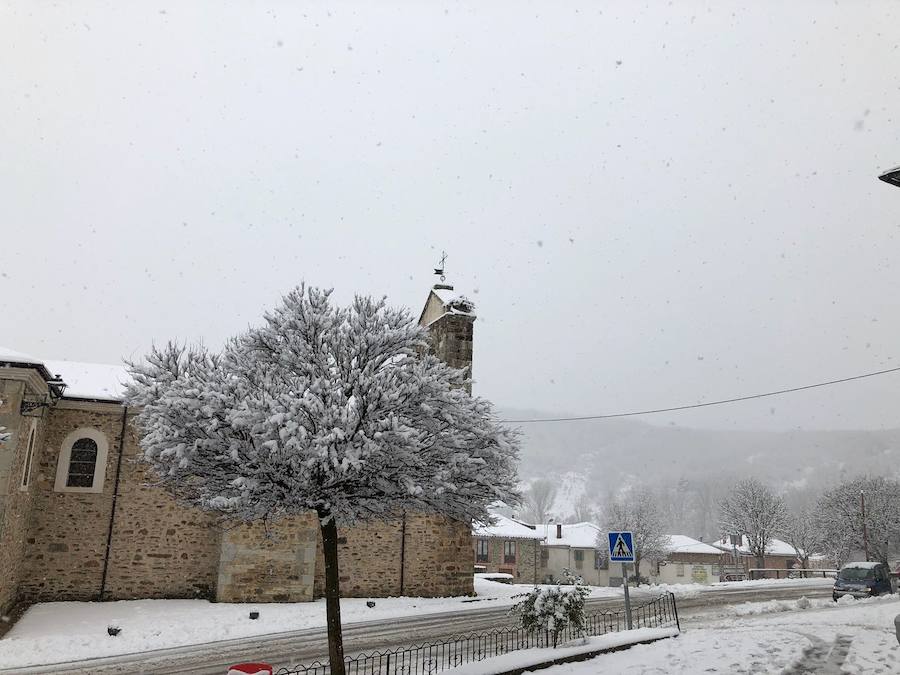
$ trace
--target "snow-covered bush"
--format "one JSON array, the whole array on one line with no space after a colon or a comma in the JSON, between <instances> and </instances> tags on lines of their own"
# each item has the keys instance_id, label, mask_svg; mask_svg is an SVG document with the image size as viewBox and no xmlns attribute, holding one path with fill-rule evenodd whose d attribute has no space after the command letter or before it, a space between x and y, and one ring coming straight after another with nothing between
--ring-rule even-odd
<instances>
[{"instance_id":1,"label":"snow-covered bush","mask_svg":"<svg viewBox=\"0 0 900 675\"><path fill-rule=\"evenodd\" d=\"M547 588L536 587L524 596L522 600L511 608L510 614L519 614L522 628L529 631L536 630L546 631L552 640L553 648L557 646L560 635L569 627L575 635L582 635L585 627L585 601L590 592L588 588L584 586L582 578L573 576L566 569L564 573L568 584L565 588L560 584Z\"/></svg>"}]
</instances>

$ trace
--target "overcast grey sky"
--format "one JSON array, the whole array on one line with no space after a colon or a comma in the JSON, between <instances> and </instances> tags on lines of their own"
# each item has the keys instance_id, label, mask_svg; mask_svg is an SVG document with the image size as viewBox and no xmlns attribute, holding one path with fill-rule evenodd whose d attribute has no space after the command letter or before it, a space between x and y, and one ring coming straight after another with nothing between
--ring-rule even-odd
<instances>
[{"instance_id":1,"label":"overcast grey sky","mask_svg":"<svg viewBox=\"0 0 900 675\"><path fill-rule=\"evenodd\" d=\"M201 338L212 345L249 324L300 280L334 288L341 301L358 292L384 295L419 312L441 249L448 251L449 278L477 303L475 390L500 405L580 414L696 402L900 366L897 251L900 234L900 191L875 180L878 172L900 163L900 5L896 2L630 3L473 3L103 2L51 3L24 1L0 4L0 345L49 358L109 362L144 352L152 340ZM728 428L874 428L899 426L900 374L788 397L647 419L653 423Z\"/></svg>"}]
</instances>

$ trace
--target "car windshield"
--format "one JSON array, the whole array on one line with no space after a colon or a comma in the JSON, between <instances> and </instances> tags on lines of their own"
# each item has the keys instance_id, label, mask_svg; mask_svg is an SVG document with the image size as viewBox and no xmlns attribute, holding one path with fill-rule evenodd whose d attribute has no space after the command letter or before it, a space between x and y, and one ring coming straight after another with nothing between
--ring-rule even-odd
<instances>
[{"instance_id":1,"label":"car windshield","mask_svg":"<svg viewBox=\"0 0 900 675\"><path fill-rule=\"evenodd\" d=\"M838 577L842 580L853 581L865 580L874 578L874 568L861 568L854 567L850 568L846 568L841 570Z\"/></svg>"}]
</instances>

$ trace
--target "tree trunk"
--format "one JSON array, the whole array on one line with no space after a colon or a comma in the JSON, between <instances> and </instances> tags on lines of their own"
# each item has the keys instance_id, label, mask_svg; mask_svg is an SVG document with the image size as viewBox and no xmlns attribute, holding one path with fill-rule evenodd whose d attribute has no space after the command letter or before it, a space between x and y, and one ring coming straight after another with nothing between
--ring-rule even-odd
<instances>
[{"instance_id":1,"label":"tree trunk","mask_svg":"<svg viewBox=\"0 0 900 675\"><path fill-rule=\"evenodd\" d=\"M329 648L329 658L330 674L335 675L345 675L345 666L342 639L342 630L340 612L340 597L338 555L338 536L336 524L333 517L329 517L323 525L323 514L319 514L320 528L322 537L325 566L325 587L327 631Z\"/></svg>"},{"instance_id":2,"label":"tree trunk","mask_svg":"<svg viewBox=\"0 0 900 675\"><path fill-rule=\"evenodd\" d=\"M756 560L756 566L761 569L764 568L765 564L764 555L757 555L755 556Z\"/></svg>"}]
</instances>

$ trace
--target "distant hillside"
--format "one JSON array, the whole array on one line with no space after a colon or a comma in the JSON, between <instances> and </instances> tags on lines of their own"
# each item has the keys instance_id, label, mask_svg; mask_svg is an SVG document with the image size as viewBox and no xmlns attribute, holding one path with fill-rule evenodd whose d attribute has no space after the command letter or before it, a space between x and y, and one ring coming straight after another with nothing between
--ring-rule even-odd
<instances>
[{"instance_id":1,"label":"distant hillside","mask_svg":"<svg viewBox=\"0 0 900 675\"><path fill-rule=\"evenodd\" d=\"M520 474L526 482L539 477L555 477L562 485L554 508L561 517L571 512L582 491L599 507L622 487L644 482L660 492L675 527L692 536L718 536L716 503L735 479L754 475L783 493L791 506L807 502L840 479L864 473L900 476L900 429L876 431L727 431L655 426L638 420L609 420L519 425L523 435ZM507 409L499 411L505 420L555 416L537 411Z\"/></svg>"}]
</instances>

